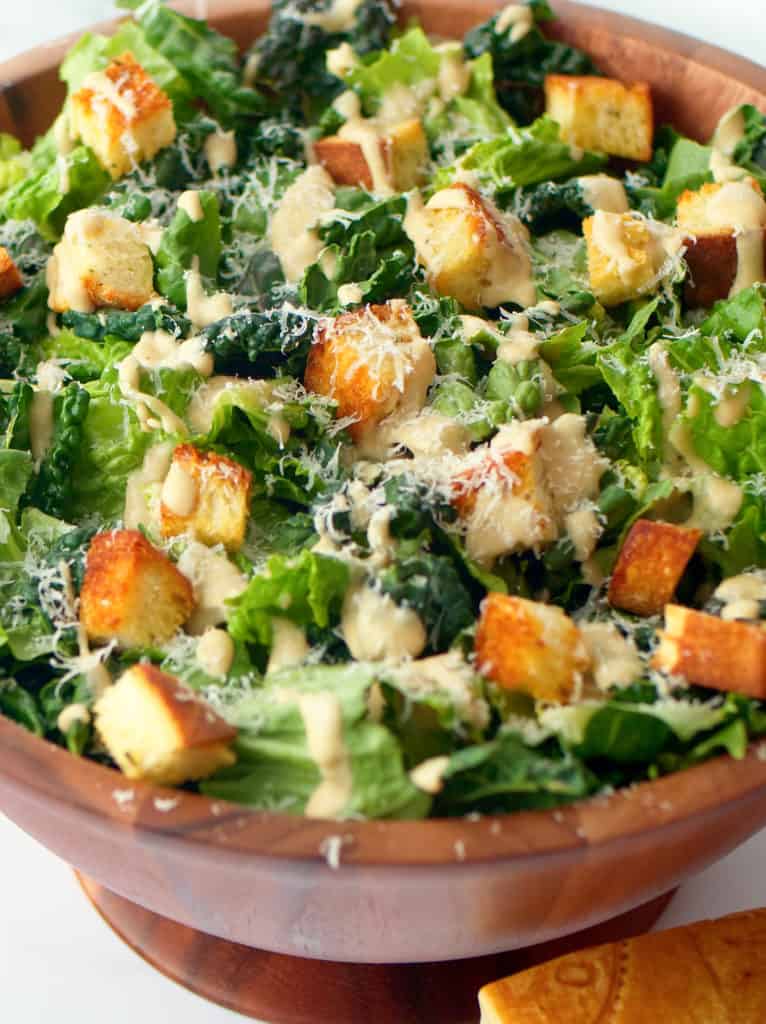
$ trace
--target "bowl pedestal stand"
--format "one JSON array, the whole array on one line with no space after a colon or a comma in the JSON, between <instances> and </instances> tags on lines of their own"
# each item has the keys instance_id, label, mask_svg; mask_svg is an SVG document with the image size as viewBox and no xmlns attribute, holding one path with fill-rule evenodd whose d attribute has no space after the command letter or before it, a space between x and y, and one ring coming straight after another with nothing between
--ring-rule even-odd
<instances>
[{"instance_id":1,"label":"bowl pedestal stand","mask_svg":"<svg viewBox=\"0 0 766 1024\"><path fill-rule=\"evenodd\" d=\"M340 963L306 959L263 951L208 935L149 911L78 874L83 891L103 919L130 948L166 976L208 1000L270 1024L435 1024L476 1024L479 1015L475 993L483 984L577 949L639 935L652 927L673 897L672 891L613 919L583 931L538 945L489 956L451 962L401 965Z\"/></svg>"}]
</instances>

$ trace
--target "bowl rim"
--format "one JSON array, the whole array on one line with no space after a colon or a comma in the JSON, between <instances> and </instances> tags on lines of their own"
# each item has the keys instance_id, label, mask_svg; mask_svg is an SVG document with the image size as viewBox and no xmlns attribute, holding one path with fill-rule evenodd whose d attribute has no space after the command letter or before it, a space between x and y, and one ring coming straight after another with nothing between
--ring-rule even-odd
<instances>
[{"instance_id":1,"label":"bowl rim","mask_svg":"<svg viewBox=\"0 0 766 1024\"><path fill-rule=\"evenodd\" d=\"M10 792L20 801L33 797L51 810L64 805L85 824L149 832L162 844L191 843L227 854L287 861L331 859L329 840L342 850L342 865L460 869L468 866L572 855L625 842L638 835L652 839L697 817L730 810L733 801L745 805L766 797L766 740L754 741L741 762L725 755L661 778L551 809L457 818L370 821L310 819L283 813L258 811L198 794L128 779L116 770L75 756L0 715L0 793ZM627 38L638 38L654 47L726 74L766 96L766 70L746 58L639 19L568 0L555 0L556 26L586 25ZM14 88L58 65L64 53L83 33L76 32L0 63L0 111L13 125L13 111L8 99ZM262 14L268 5L261 0L213 0L209 19ZM111 31L121 18L98 23L82 31ZM460 5L460 0L441 0L440 9ZM191 12L191 1L172 6ZM406 18L410 4L404 0L400 14Z\"/></svg>"}]
</instances>

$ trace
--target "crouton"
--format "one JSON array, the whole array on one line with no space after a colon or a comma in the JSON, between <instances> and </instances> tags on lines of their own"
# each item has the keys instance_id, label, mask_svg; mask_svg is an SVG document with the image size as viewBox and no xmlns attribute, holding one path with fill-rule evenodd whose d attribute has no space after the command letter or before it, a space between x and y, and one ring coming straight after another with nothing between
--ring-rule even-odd
<instances>
[{"instance_id":1,"label":"crouton","mask_svg":"<svg viewBox=\"0 0 766 1024\"><path fill-rule=\"evenodd\" d=\"M383 420L394 412L414 412L421 408L436 371L436 364L431 348L422 337L408 305L402 300L391 300L384 304L367 306L321 323L309 353L305 375L305 385L308 390L330 397L337 402L337 416L354 418L348 429L355 442L360 443Z\"/></svg>"},{"instance_id":2,"label":"crouton","mask_svg":"<svg viewBox=\"0 0 766 1024\"><path fill-rule=\"evenodd\" d=\"M670 256L680 249L680 243L671 230L634 212L618 214L599 211L582 222L586 243L590 287L596 297L604 306L609 307L637 298L654 288L664 271Z\"/></svg>"},{"instance_id":3,"label":"crouton","mask_svg":"<svg viewBox=\"0 0 766 1024\"><path fill-rule=\"evenodd\" d=\"M728 621L680 606L670 604L665 607L665 629L659 633L660 643L653 655L652 666L666 674L684 676L689 682L728 692L734 692L760 699L766 698L766 631L759 625L736 621Z\"/></svg>"},{"instance_id":4,"label":"crouton","mask_svg":"<svg viewBox=\"0 0 766 1024\"><path fill-rule=\"evenodd\" d=\"M220 768L232 765L236 759L230 747L237 734L212 708L174 676L168 675L149 663L142 662L131 667L100 697L94 708L96 729L109 754L129 779L149 781L161 785L175 785L209 776Z\"/></svg>"},{"instance_id":5,"label":"crouton","mask_svg":"<svg viewBox=\"0 0 766 1024\"><path fill-rule=\"evenodd\" d=\"M740 181L704 184L699 190L682 192L677 204L677 225L684 235L685 255L689 273L685 286L685 298L688 305L694 307L711 306L715 301L726 298L764 278L766 242L766 203L756 180L750 178Z\"/></svg>"},{"instance_id":6,"label":"crouton","mask_svg":"<svg viewBox=\"0 0 766 1024\"><path fill-rule=\"evenodd\" d=\"M72 95L70 103L70 126L73 137L80 139L93 150L102 165L116 180L142 160L150 159L161 149L171 144L177 135L171 100L156 84L129 51L112 61L103 71L93 72L86 77L79 90Z\"/></svg>"},{"instance_id":7,"label":"crouton","mask_svg":"<svg viewBox=\"0 0 766 1024\"><path fill-rule=\"evenodd\" d=\"M563 140L579 148L598 151L614 156L645 162L651 160L654 125L652 100L649 86L643 81L628 87L618 80L592 76L553 75L545 76L546 113L559 124Z\"/></svg>"},{"instance_id":8,"label":"crouton","mask_svg":"<svg viewBox=\"0 0 766 1024\"><path fill-rule=\"evenodd\" d=\"M92 540L87 554L86 569L80 597L80 621L90 639L103 642L114 640L123 648L149 646L166 642L189 616L194 606L192 586L164 553L153 547L139 531L114 530L98 534Z\"/></svg>"},{"instance_id":9,"label":"crouton","mask_svg":"<svg viewBox=\"0 0 766 1024\"><path fill-rule=\"evenodd\" d=\"M165 538L185 534L211 546L222 544L229 550L239 550L244 540L249 512L252 481L252 473L235 461L214 452L203 452L188 443L175 448L169 471L162 486L160 512L161 532Z\"/></svg>"},{"instance_id":10,"label":"crouton","mask_svg":"<svg viewBox=\"0 0 766 1024\"><path fill-rule=\"evenodd\" d=\"M528 307L536 302L536 290L532 279L527 230L514 215L500 212L474 189L463 183L457 183L436 192L424 207L419 195L409 197L405 228L415 247L418 261L425 267L432 285L440 294L454 297L467 308L494 307L506 302Z\"/></svg>"},{"instance_id":11,"label":"crouton","mask_svg":"<svg viewBox=\"0 0 766 1024\"><path fill-rule=\"evenodd\" d=\"M589 658L579 632L573 621L558 607L516 597L491 593L483 603L477 629L475 646L477 666L480 672L506 689L525 691L541 701L566 702L572 694L580 674L588 668Z\"/></svg>"},{"instance_id":12,"label":"crouton","mask_svg":"<svg viewBox=\"0 0 766 1024\"><path fill-rule=\"evenodd\" d=\"M428 148L427 141L420 119L412 118L387 129L377 139L371 134L372 145L376 145L380 156L372 168L368 160L372 155L367 147L367 142L357 141L355 136L347 137L343 133L318 140L314 145L314 152L317 159L338 185L360 186L370 190L381 191L381 183L399 192L408 191L422 183L428 159ZM378 180L381 175L386 180L382 183ZM364 129L372 133L375 129Z\"/></svg>"},{"instance_id":13,"label":"crouton","mask_svg":"<svg viewBox=\"0 0 766 1024\"><path fill-rule=\"evenodd\" d=\"M536 431L529 444L510 440L506 446L503 432L495 439L498 443L478 451L468 459L468 466L458 474L452 484L452 501L465 525L465 544L469 555L480 564L489 566L500 556L516 551L537 548L555 539L558 533L550 496L545 484L544 468L539 451L541 443L540 431Z\"/></svg>"},{"instance_id":14,"label":"crouton","mask_svg":"<svg viewBox=\"0 0 766 1024\"><path fill-rule=\"evenodd\" d=\"M67 220L63 237L54 250L47 263L47 279L50 308L57 312L75 311L89 313L103 307L115 307L133 311L150 301L153 296L153 263L150 249L142 239L137 225L106 210L90 208L72 213Z\"/></svg>"},{"instance_id":15,"label":"crouton","mask_svg":"<svg viewBox=\"0 0 766 1024\"><path fill-rule=\"evenodd\" d=\"M647 616L660 613L671 599L702 534L702 530L661 522L639 519L633 524L622 546L609 584L608 599L611 605L638 615Z\"/></svg>"},{"instance_id":16,"label":"crouton","mask_svg":"<svg viewBox=\"0 0 766 1024\"><path fill-rule=\"evenodd\" d=\"M20 290L23 286L23 281L20 273L15 263L6 248L0 246L0 300L6 299Z\"/></svg>"}]
</instances>

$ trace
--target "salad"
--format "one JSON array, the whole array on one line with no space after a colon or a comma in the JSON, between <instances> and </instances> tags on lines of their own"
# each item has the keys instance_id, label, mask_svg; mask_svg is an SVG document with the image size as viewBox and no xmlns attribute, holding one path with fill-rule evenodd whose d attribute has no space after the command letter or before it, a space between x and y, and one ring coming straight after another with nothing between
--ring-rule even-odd
<instances>
[{"instance_id":1,"label":"salad","mask_svg":"<svg viewBox=\"0 0 766 1024\"><path fill-rule=\"evenodd\" d=\"M85 34L60 65L67 96L55 125L26 152L9 134L0 138L0 709L32 732L138 779L182 787L256 808L327 818L415 818L550 807L682 769L723 751L742 759L750 739L766 733L766 273L766 118L750 105L728 112L707 145L654 123L650 88L603 77L587 55L546 37L547 0L509 6L458 40L431 39L417 23L400 24L387 0L277 0L267 30L242 58L231 40L154 0L143 0L111 36Z\"/></svg>"}]
</instances>

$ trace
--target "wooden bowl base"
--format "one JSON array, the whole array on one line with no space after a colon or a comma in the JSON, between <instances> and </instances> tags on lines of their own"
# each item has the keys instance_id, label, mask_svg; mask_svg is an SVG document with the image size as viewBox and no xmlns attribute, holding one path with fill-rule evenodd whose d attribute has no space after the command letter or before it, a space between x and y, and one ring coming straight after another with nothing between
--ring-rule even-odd
<instances>
[{"instance_id":1,"label":"wooden bowl base","mask_svg":"<svg viewBox=\"0 0 766 1024\"><path fill-rule=\"evenodd\" d=\"M672 899L673 891L599 925L550 942L495 955L453 962L404 965L339 963L300 958L258 950L199 932L149 911L78 874L81 887L102 918L126 944L159 971L200 996L247 1016L274 1024L423 1024L427 1020L446 1024L475 1024L478 1014L476 994L482 984L577 949L639 935L653 926Z\"/></svg>"}]
</instances>

